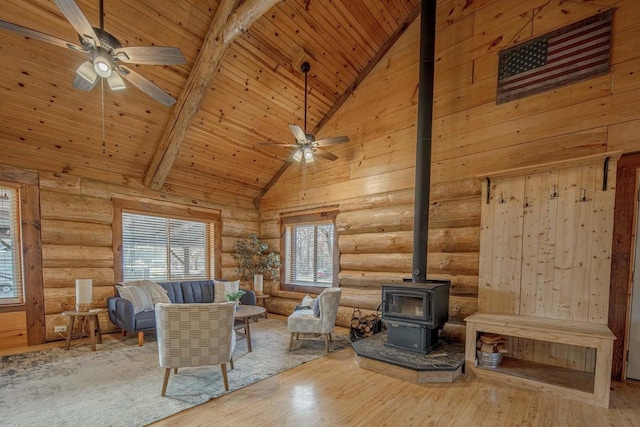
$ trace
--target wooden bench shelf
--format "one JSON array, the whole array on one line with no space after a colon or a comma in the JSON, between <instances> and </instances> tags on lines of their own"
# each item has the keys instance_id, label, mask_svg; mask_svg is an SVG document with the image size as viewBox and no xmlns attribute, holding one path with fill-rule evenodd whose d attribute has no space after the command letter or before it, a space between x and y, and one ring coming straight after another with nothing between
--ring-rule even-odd
<instances>
[{"instance_id":1,"label":"wooden bench shelf","mask_svg":"<svg viewBox=\"0 0 640 427\"><path fill-rule=\"evenodd\" d=\"M481 378L491 380L498 380L513 385L530 388L557 396L570 398L602 407L608 408L609 403L611 366L614 336L606 325L556 319L504 314L476 313L464 319L467 323L465 357L466 369ZM476 341L478 332L489 332L504 335L588 347L596 349L596 359L595 374L505 357L499 368L491 369L476 366Z\"/></svg>"}]
</instances>

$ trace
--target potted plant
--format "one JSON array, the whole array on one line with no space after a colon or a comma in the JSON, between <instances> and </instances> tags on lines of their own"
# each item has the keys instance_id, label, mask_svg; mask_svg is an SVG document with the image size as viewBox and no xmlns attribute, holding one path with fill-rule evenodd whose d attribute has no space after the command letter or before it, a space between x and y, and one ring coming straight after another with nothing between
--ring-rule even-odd
<instances>
[{"instance_id":1,"label":"potted plant","mask_svg":"<svg viewBox=\"0 0 640 427\"><path fill-rule=\"evenodd\" d=\"M236 272L240 273L242 280L248 280L253 276L254 282L254 290L258 293L262 293L262 275L267 273L272 281L276 281L279 275L280 261L279 254L272 252L268 252L269 247L267 243L261 240L257 234L253 233L246 239L238 239L235 244L235 250L233 257L236 262Z\"/></svg>"},{"instance_id":2,"label":"potted plant","mask_svg":"<svg viewBox=\"0 0 640 427\"><path fill-rule=\"evenodd\" d=\"M235 302L237 308L238 307L239 307L240 302L240 298L247 292L241 289L239 290L225 295L226 300L230 302Z\"/></svg>"}]
</instances>

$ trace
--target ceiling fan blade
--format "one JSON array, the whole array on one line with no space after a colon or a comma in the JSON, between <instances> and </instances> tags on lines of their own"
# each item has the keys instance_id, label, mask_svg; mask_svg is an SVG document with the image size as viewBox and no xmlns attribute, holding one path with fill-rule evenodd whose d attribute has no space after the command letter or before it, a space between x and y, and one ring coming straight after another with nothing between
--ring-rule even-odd
<instances>
[{"instance_id":1,"label":"ceiling fan blade","mask_svg":"<svg viewBox=\"0 0 640 427\"><path fill-rule=\"evenodd\" d=\"M132 84L145 93L168 107L172 105L177 101L166 92L146 78L127 67L123 66L118 66L117 70L122 76Z\"/></svg>"},{"instance_id":2,"label":"ceiling fan blade","mask_svg":"<svg viewBox=\"0 0 640 427\"><path fill-rule=\"evenodd\" d=\"M307 138L303 130L298 126L293 124L289 124L289 127L294 136L295 136L296 140L302 144L307 144Z\"/></svg>"},{"instance_id":3,"label":"ceiling fan blade","mask_svg":"<svg viewBox=\"0 0 640 427\"><path fill-rule=\"evenodd\" d=\"M93 46L100 46L100 41L93 28L74 0L54 0L55 3L66 18L82 39L90 45Z\"/></svg>"},{"instance_id":4,"label":"ceiling fan blade","mask_svg":"<svg viewBox=\"0 0 640 427\"><path fill-rule=\"evenodd\" d=\"M8 30L29 38L35 39L56 45L61 47L68 48L73 50L84 51L80 46L65 41L56 37L12 23L6 21L0 20L0 28Z\"/></svg>"},{"instance_id":5,"label":"ceiling fan blade","mask_svg":"<svg viewBox=\"0 0 640 427\"><path fill-rule=\"evenodd\" d=\"M316 142L313 144L320 147L325 146L334 145L343 143L348 142L350 141L349 137L345 136L337 136L339 137L334 137L326 138L314 141Z\"/></svg>"},{"instance_id":6,"label":"ceiling fan blade","mask_svg":"<svg viewBox=\"0 0 640 427\"><path fill-rule=\"evenodd\" d=\"M313 153L328 160L333 161L337 160L338 158L339 157L333 154L320 148L316 148Z\"/></svg>"},{"instance_id":7,"label":"ceiling fan blade","mask_svg":"<svg viewBox=\"0 0 640 427\"><path fill-rule=\"evenodd\" d=\"M186 62L186 60L179 48L171 47L148 46L137 46L133 47L126 47L114 49L113 52L119 60L123 62L147 65L163 65L182 64Z\"/></svg>"},{"instance_id":8,"label":"ceiling fan blade","mask_svg":"<svg viewBox=\"0 0 640 427\"><path fill-rule=\"evenodd\" d=\"M296 144L277 143L276 143L258 143L258 145L263 146L269 146L288 147L298 147L298 145Z\"/></svg>"}]
</instances>

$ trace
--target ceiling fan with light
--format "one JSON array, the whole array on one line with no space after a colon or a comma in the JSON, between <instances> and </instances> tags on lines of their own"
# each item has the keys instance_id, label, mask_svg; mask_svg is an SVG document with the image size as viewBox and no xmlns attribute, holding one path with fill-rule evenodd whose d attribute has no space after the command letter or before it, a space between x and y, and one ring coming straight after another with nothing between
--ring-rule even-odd
<instances>
[{"instance_id":1,"label":"ceiling fan with light","mask_svg":"<svg viewBox=\"0 0 640 427\"><path fill-rule=\"evenodd\" d=\"M308 73L310 70L310 64L304 61L301 65L301 70L304 74L305 78L304 105L304 130L297 125L289 124L290 129L296 139L295 144L277 143L260 143L257 145L266 146L289 147L297 148L292 154L292 159L299 162L303 160L307 163L315 162L314 154L331 161L337 160L337 156L320 147L324 147L349 142L349 138L346 136L333 137L316 140L313 134L307 133L306 129L307 115Z\"/></svg>"},{"instance_id":2,"label":"ceiling fan with light","mask_svg":"<svg viewBox=\"0 0 640 427\"><path fill-rule=\"evenodd\" d=\"M85 53L89 56L89 60L81 64L77 70L73 85L77 89L91 91L100 79L105 79L112 90L120 90L125 88L124 79L156 100L167 106L173 105L177 101L162 89L144 77L121 63L127 63L149 65L166 65L181 64L187 62L179 49L174 47L146 46L123 47L121 43L113 36L104 30L103 13L103 0L99 0L100 20L100 28L92 27L74 0L54 0L54 2L78 34L80 46L47 34L2 20L0 20L0 28L14 32L26 37L35 39L73 50Z\"/></svg>"}]
</instances>

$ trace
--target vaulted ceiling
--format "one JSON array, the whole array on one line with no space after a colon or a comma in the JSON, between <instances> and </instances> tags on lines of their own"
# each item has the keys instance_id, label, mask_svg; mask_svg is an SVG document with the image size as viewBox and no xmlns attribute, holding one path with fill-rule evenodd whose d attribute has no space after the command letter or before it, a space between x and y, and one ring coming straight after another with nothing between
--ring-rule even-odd
<instances>
[{"instance_id":1,"label":"vaulted ceiling","mask_svg":"<svg viewBox=\"0 0 640 427\"><path fill-rule=\"evenodd\" d=\"M304 77L298 66L305 58L310 63L307 129L322 135L321 126L333 114L407 26L419 15L420 0L286 0L277 3L231 43L205 90L197 112L181 134L176 156L164 162L169 173L159 181L163 191L232 203L256 201L286 167L291 151L283 148L258 146L258 142L295 142L287 125L291 123L304 127ZM125 91L112 92L105 84L103 97L100 83L89 93L71 87L76 69L87 57L82 53L0 30L0 162L35 169L66 172L129 185L143 185L155 157L165 156L166 137L180 115L174 109L195 90L186 86L221 2L213 0L104 0L104 28L126 46L154 45L179 47L188 61L184 64L167 66L141 65L129 66L179 100L177 105L168 108L129 84ZM1 0L0 19L78 44L78 35L52 0ZM98 0L75 0L93 27L99 27Z\"/></svg>"}]
</instances>

